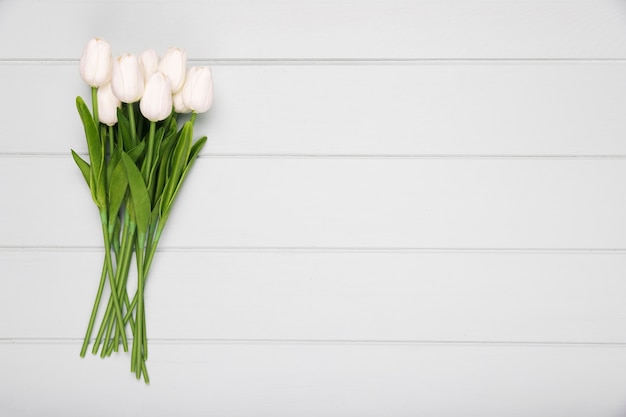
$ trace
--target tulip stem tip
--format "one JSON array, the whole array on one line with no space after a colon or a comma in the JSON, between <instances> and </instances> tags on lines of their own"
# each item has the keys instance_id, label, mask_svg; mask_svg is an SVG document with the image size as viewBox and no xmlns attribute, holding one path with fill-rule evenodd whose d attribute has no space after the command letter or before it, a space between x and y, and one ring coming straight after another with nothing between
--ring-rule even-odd
<instances>
[{"instance_id":1,"label":"tulip stem tip","mask_svg":"<svg viewBox=\"0 0 626 417\"><path fill-rule=\"evenodd\" d=\"M100 125L99 124L98 102L97 95L98 87L91 87L92 99L92 105L94 121L96 126Z\"/></svg>"}]
</instances>

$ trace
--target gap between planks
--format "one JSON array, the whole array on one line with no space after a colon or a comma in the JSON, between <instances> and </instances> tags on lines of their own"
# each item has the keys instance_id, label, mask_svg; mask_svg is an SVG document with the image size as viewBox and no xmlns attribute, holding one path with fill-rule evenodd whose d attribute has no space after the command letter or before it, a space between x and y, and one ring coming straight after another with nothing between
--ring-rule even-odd
<instances>
[{"instance_id":1,"label":"gap between planks","mask_svg":"<svg viewBox=\"0 0 626 417\"><path fill-rule=\"evenodd\" d=\"M189 59L188 63L195 65L230 66L321 66L344 65L401 65L458 64L462 65L473 64L556 64L560 63L569 64L626 63L626 58L434 58L371 58L364 57L360 58L229 58L207 58ZM44 58L1 58L0 65L7 64L64 65L78 65L79 59L69 58L48 59Z\"/></svg>"},{"instance_id":2,"label":"gap between planks","mask_svg":"<svg viewBox=\"0 0 626 417\"><path fill-rule=\"evenodd\" d=\"M617 154L613 155L601 154L584 155L566 154L450 154L364 154L292 153L243 153L239 154L233 153L215 153L211 154L202 154L197 158L204 159L454 159L479 160L483 159L490 160L508 159L523 160L617 160L626 159L626 154ZM0 158L67 158L71 156L69 152L0 152ZM87 152L78 152L80 156L89 157Z\"/></svg>"},{"instance_id":3,"label":"gap between planks","mask_svg":"<svg viewBox=\"0 0 626 417\"><path fill-rule=\"evenodd\" d=\"M479 347L529 347L542 348L557 347L580 348L626 348L626 342L578 342L556 341L516 341L512 340L496 341L433 340L401 340L357 339L222 339L216 338L178 339L155 338L150 340L150 344L161 345L325 345L358 346L374 346L378 345L391 346L416 346L462 347L466 346ZM0 345L79 345L84 340L81 338L0 338ZM128 338L130 343L133 338Z\"/></svg>"},{"instance_id":4,"label":"gap between planks","mask_svg":"<svg viewBox=\"0 0 626 417\"><path fill-rule=\"evenodd\" d=\"M157 249L159 253L195 252L260 253L359 253L430 254L434 253L451 254L551 254L576 255L594 255L598 254L607 255L626 255L626 248L451 248L399 247L368 247L292 246L206 246L204 247L168 247ZM0 253L5 252L101 252L103 248L92 246L0 246Z\"/></svg>"}]
</instances>

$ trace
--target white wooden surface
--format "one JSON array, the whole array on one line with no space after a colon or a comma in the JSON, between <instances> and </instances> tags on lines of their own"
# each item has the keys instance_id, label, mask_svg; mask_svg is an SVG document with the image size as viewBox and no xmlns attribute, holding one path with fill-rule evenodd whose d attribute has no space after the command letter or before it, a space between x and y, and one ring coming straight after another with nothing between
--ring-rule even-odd
<instances>
[{"instance_id":1,"label":"white wooden surface","mask_svg":"<svg viewBox=\"0 0 626 417\"><path fill-rule=\"evenodd\" d=\"M470 0L466 1L129 1L5 0L0 3L0 339L0 416L133 416L205 415L225 416L622 416L626 411L626 187L626 4L613 0L555 1ZM196 126L210 139L182 194L158 254L147 290L150 386L135 382L123 353L106 360L77 357L98 279L102 255L97 214L68 150L85 151L80 123L74 109L74 97L89 94L79 77L76 63L86 39L98 35L109 39L117 53L184 46L194 62L213 65L216 95L214 108Z\"/></svg>"}]
</instances>

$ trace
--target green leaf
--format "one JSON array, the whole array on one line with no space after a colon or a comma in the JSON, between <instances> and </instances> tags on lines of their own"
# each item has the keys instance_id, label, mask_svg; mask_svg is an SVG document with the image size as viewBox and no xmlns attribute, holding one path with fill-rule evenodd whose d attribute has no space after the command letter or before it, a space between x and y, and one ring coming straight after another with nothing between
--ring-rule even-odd
<instances>
[{"instance_id":1,"label":"green leaf","mask_svg":"<svg viewBox=\"0 0 626 417\"><path fill-rule=\"evenodd\" d=\"M179 132L175 131L173 132L169 132L165 137L161 143L160 148L160 153L162 154L164 153L166 149L171 148L173 149L173 147L179 134Z\"/></svg>"},{"instance_id":2,"label":"green leaf","mask_svg":"<svg viewBox=\"0 0 626 417\"><path fill-rule=\"evenodd\" d=\"M193 128L191 122L186 122L182 129L174 150L170 158L169 171L170 173L167 179L163 192L163 197L161 201L161 214L165 213L170 205L176 188L177 188L180 177L187 164L192 140Z\"/></svg>"},{"instance_id":3,"label":"green leaf","mask_svg":"<svg viewBox=\"0 0 626 417\"><path fill-rule=\"evenodd\" d=\"M102 210L106 208L106 199L105 178L103 177L104 159L104 147L101 141L98 129L89 110L82 98L79 95L76 99L77 110L83 124L88 147L91 171L89 181L92 197L97 206Z\"/></svg>"},{"instance_id":4,"label":"green leaf","mask_svg":"<svg viewBox=\"0 0 626 417\"><path fill-rule=\"evenodd\" d=\"M79 156L75 151L71 150L73 158L75 162L81 171L82 174L88 185L90 184L90 165Z\"/></svg>"},{"instance_id":5,"label":"green leaf","mask_svg":"<svg viewBox=\"0 0 626 417\"><path fill-rule=\"evenodd\" d=\"M188 162L175 189L165 210L162 215L166 218L169 216L169 211L170 211L183 183L191 168L195 162L200 152L207 140L206 136L199 139L192 147Z\"/></svg>"},{"instance_id":6,"label":"green leaf","mask_svg":"<svg viewBox=\"0 0 626 417\"><path fill-rule=\"evenodd\" d=\"M118 148L117 146L111 155L107 163L107 184L110 184L114 169L116 168L121 159L121 155L122 149Z\"/></svg>"},{"instance_id":7,"label":"green leaf","mask_svg":"<svg viewBox=\"0 0 626 417\"><path fill-rule=\"evenodd\" d=\"M160 215L160 200L157 200L151 213L151 225L154 227L158 223Z\"/></svg>"},{"instance_id":8,"label":"green leaf","mask_svg":"<svg viewBox=\"0 0 626 417\"><path fill-rule=\"evenodd\" d=\"M132 142L130 123L126 112L121 108L117 108L118 124L118 138L121 138L120 142L125 150L131 149L135 146Z\"/></svg>"},{"instance_id":9,"label":"green leaf","mask_svg":"<svg viewBox=\"0 0 626 417\"><path fill-rule=\"evenodd\" d=\"M161 157L158 166L158 170L156 173L156 183L154 193L154 197L155 201L160 200L167 180L169 175L169 165L171 154L173 151L177 135L177 131L162 141L160 153ZM155 202L154 206L160 206L160 202Z\"/></svg>"},{"instance_id":10,"label":"green leaf","mask_svg":"<svg viewBox=\"0 0 626 417\"><path fill-rule=\"evenodd\" d=\"M121 223L121 219L117 217L113 218L108 221L114 221L112 231L110 238L110 240L114 248L116 255L117 256L118 256L120 248L120 239Z\"/></svg>"},{"instance_id":11,"label":"green leaf","mask_svg":"<svg viewBox=\"0 0 626 417\"><path fill-rule=\"evenodd\" d=\"M134 210L134 220L137 226L138 232L144 235L147 231L150 222L151 212L150 201L147 189L144 181L139 170L132 159L126 153L122 153L121 159L125 167L129 186L132 198L132 203Z\"/></svg>"},{"instance_id":12,"label":"green leaf","mask_svg":"<svg viewBox=\"0 0 626 417\"><path fill-rule=\"evenodd\" d=\"M190 154L188 161L188 163L192 163L197 157L203 147L207 141L207 137L205 136L197 140L193 145L191 149ZM185 169L188 170L189 166Z\"/></svg>"},{"instance_id":13,"label":"green leaf","mask_svg":"<svg viewBox=\"0 0 626 417\"><path fill-rule=\"evenodd\" d=\"M164 134L165 132L163 128L158 128L155 133L153 140L154 140L153 145L153 152L151 164L152 164L151 171L152 171L154 166L158 164L159 159L161 152L161 145L163 141ZM142 168L144 168L143 166L142 164Z\"/></svg>"},{"instance_id":14,"label":"green leaf","mask_svg":"<svg viewBox=\"0 0 626 417\"><path fill-rule=\"evenodd\" d=\"M116 218L124 199L128 185L128 180L126 170L124 165L120 160L114 167L109 183L109 191L108 195L109 207L109 220Z\"/></svg>"},{"instance_id":15,"label":"green leaf","mask_svg":"<svg viewBox=\"0 0 626 417\"><path fill-rule=\"evenodd\" d=\"M161 145L163 141L163 138L165 131L162 127L156 130L154 152L151 169L148 175L148 187L152 202L155 203L158 197L155 193L158 180L158 170L160 165L161 151Z\"/></svg>"},{"instance_id":16,"label":"green leaf","mask_svg":"<svg viewBox=\"0 0 626 417\"><path fill-rule=\"evenodd\" d=\"M172 112L170 115L166 125L167 127L167 136L171 135L172 134L176 134L178 126L177 125L177 119L178 115L176 112Z\"/></svg>"},{"instance_id":17,"label":"green leaf","mask_svg":"<svg viewBox=\"0 0 626 417\"><path fill-rule=\"evenodd\" d=\"M179 138L174 149L171 161L171 176L177 180L179 179L187 162L192 142L193 128L192 122L187 122L183 127Z\"/></svg>"},{"instance_id":18,"label":"green leaf","mask_svg":"<svg viewBox=\"0 0 626 417\"><path fill-rule=\"evenodd\" d=\"M89 110L80 95L76 100L77 109L80 117L83 124L87 142L90 161L92 170L92 174L101 172L101 168L104 161L104 155L102 151L102 146L98 129Z\"/></svg>"},{"instance_id":19,"label":"green leaf","mask_svg":"<svg viewBox=\"0 0 626 417\"><path fill-rule=\"evenodd\" d=\"M106 164L103 162L97 175L98 180L97 184L96 195L96 202L98 206L101 210L106 210L107 204L107 200L106 177L106 172L104 172L106 168Z\"/></svg>"},{"instance_id":20,"label":"green leaf","mask_svg":"<svg viewBox=\"0 0 626 417\"><path fill-rule=\"evenodd\" d=\"M142 141L136 146L127 152L128 156L137 164L138 161L144 156L144 152L146 145L146 143Z\"/></svg>"}]
</instances>

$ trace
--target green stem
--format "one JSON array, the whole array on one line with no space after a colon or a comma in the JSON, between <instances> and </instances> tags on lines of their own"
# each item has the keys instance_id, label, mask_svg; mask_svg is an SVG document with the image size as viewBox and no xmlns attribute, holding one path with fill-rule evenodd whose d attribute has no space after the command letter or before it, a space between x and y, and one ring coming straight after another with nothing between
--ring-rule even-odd
<instances>
[{"instance_id":1,"label":"green stem","mask_svg":"<svg viewBox=\"0 0 626 417\"><path fill-rule=\"evenodd\" d=\"M113 153L115 145L114 132L113 126L108 126L109 140L109 155L111 155Z\"/></svg>"},{"instance_id":2,"label":"green stem","mask_svg":"<svg viewBox=\"0 0 626 417\"><path fill-rule=\"evenodd\" d=\"M86 333L80 354L81 357L85 357L95 322L96 315L100 304L103 291L106 282L107 270L106 265L107 264L103 263L102 271L100 281L97 292L95 301L92 310Z\"/></svg>"},{"instance_id":3,"label":"green stem","mask_svg":"<svg viewBox=\"0 0 626 417\"><path fill-rule=\"evenodd\" d=\"M137 296L138 300L137 307L135 327L135 331L133 339L133 347L131 359L132 366L131 367L131 372L134 368L137 380L141 378L142 370L142 364L145 362L143 345L144 337L143 333L144 329L144 276L144 247L145 235L138 234L137 239L137 245L136 256L137 260L138 282Z\"/></svg>"},{"instance_id":4,"label":"green stem","mask_svg":"<svg viewBox=\"0 0 626 417\"><path fill-rule=\"evenodd\" d=\"M118 325L118 329L121 334L124 351L128 351L127 341L124 329L123 318L119 301L117 296L114 270L111 257L111 247L108 229L107 215L106 210L101 212L102 222L102 226L105 248L105 262L106 262L109 274L109 279L111 290L111 297L113 300L115 316Z\"/></svg>"},{"instance_id":5,"label":"green stem","mask_svg":"<svg viewBox=\"0 0 626 417\"><path fill-rule=\"evenodd\" d=\"M103 350L107 350L108 341L111 333L109 329L114 326L115 320L114 310L113 305L113 299L110 295L105 312L100 325L100 328L96 337L94 346L91 352L95 355L97 352L102 340L102 337L106 334L108 335L104 343ZM128 300L128 296L126 293L126 303L128 309L130 305ZM134 321L130 321L132 331L134 327ZM117 338L119 341L119 332L116 332ZM118 288L120 284L125 287L125 283L123 284L118 283ZM129 321L124 319L124 325ZM128 273L126 269L126 277Z\"/></svg>"},{"instance_id":6,"label":"green stem","mask_svg":"<svg viewBox=\"0 0 626 417\"><path fill-rule=\"evenodd\" d=\"M115 281L117 285L117 298L123 302L125 301L127 307L129 307L130 303L126 289L126 285L129 269L131 256L132 252L135 227L133 223L128 220L128 214L126 211L122 235L121 251L119 253L116 272ZM116 332L114 338L110 338L110 332L106 336L103 350L108 354L113 350L117 351L117 347L120 339L119 332ZM105 317L110 316L112 313L109 308L105 313ZM130 325L134 333L134 321L131 320ZM114 347L109 346L113 343Z\"/></svg>"},{"instance_id":7,"label":"green stem","mask_svg":"<svg viewBox=\"0 0 626 417\"><path fill-rule=\"evenodd\" d=\"M156 122L150 122L148 141L148 146L146 154L146 159L142 167L142 172L144 181L147 187L149 183L149 178L152 167L152 163L154 156L154 140L156 128Z\"/></svg>"},{"instance_id":8,"label":"green stem","mask_svg":"<svg viewBox=\"0 0 626 417\"><path fill-rule=\"evenodd\" d=\"M133 103L129 103L128 105L127 103L129 121L130 123L131 138L132 140L133 146L136 146L138 144L136 132L136 127L134 111L134 105Z\"/></svg>"},{"instance_id":9,"label":"green stem","mask_svg":"<svg viewBox=\"0 0 626 417\"><path fill-rule=\"evenodd\" d=\"M151 247L149 249L148 254L145 261L145 272L149 271L152 262L155 255L156 250L167 218L163 218L159 224L156 231Z\"/></svg>"},{"instance_id":10,"label":"green stem","mask_svg":"<svg viewBox=\"0 0 626 417\"><path fill-rule=\"evenodd\" d=\"M110 355L114 352L112 351L118 352L118 343L116 343L112 340L109 344L106 350L103 348L101 356L103 358L107 356L112 356Z\"/></svg>"},{"instance_id":11,"label":"green stem","mask_svg":"<svg viewBox=\"0 0 626 417\"><path fill-rule=\"evenodd\" d=\"M134 222L127 220L127 223L129 223L129 231L126 237L127 244L128 244L126 261L123 266L123 281L120 287L120 296L124 295L124 301L128 310L130 307L130 303L129 299L128 294L125 290L127 287L127 283L130 266L135 238L136 226ZM131 324L131 328L134 332L134 322L131 318L130 322ZM125 319L124 324L128 321ZM128 214L125 215L129 218Z\"/></svg>"},{"instance_id":12,"label":"green stem","mask_svg":"<svg viewBox=\"0 0 626 417\"><path fill-rule=\"evenodd\" d=\"M116 336L118 333L116 330L115 322L109 321L109 325L106 331L106 333L101 351L101 358L108 356L113 349L113 339L111 336L113 332Z\"/></svg>"},{"instance_id":13,"label":"green stem","mask_svg":"<svg viewBox=\"0 0 626 417\"><path fill-rule=\"evenodd\" d=\"M197 117L197 113L196 112L192 112L192 114L190 120L193 126L194 123L195 125L195 121Z\"/></svg>"},{"instance_id":14,"label":"green stem","mask_svg":"<svg viewBox=\"0 0 626 417\"><path fill-rule=\"evenodd\" d=\"M150 380L148 375L146 366L145 362L142 362L142 372L144 379L145 383L148 384L150 383Z\"/></svg>"},{"instance_id":15,"label":"green stem","mask_svg":"<svg viewBox=\"0 0 626 417\"><path fill-rule=\"evenodd\" d=\"M116 282L118 283L118 298L124 302L129 312L130 310L130 302L126 288L132 253L135 236L135 225L132 221L128 220L128 214L126 214L127 220L125 223L122 239L122 255L116 272L117 272ZM131 331L135 333L135 323L131 316L130 323ZM129 320L123 320L125 325ZM119 344L119 338L116 338L118 342Z\"/></svg>"},{"instance_id":16,"label":"green stem","mask_svg":"<svg viewBox=\"0 0 626 417\"><path fill-rule=\"evenodd\" d=\"M147 332L146 320L145 309L145 304L144 302L144 307L141 309L144 311L143 316L142 339L143 337L142 343L144 355L143 356L143 361L145 362L148 358L148 353ZM145 285L145 278L144 280L144 287Z\"/></svg>"},{"instance_id":17,"label":"green stem","mask_svg":"<svg viewBox=\"0 0 626 417\"><path fill-rule=\"evenodd\" d=\"M98 88L96 87L91 87L92 102L92 106L94 121L97 127L98 125L99 127L99 116L98 107L97 94Z\"/></svg>"},{"instance_id":18,"label":"green stem","mask_svg":"<svg viewBox=\"0 0 626 417\"><path fill-rule=\"evenodd\" d=\"M111 297L109 297L105 314L103 318L97 335L92 350L92 354L97 354L103 336L107 331L111 323L111 319L112 315L110 313L113 303Z\"/></svg>"},{"instance_id":19,"label":"green stem","mask_svg":"<svg viewBox=\"0 0 626 417\"><path fill-rule=\"evenodd\" d=\"M144 261L144 286L147 279L149 270L157 248L167 218L164 218L157 228L153 241L150 247L147 247L146 253L147 253L146 257ZM133 317L131 315L132 310L136 308L138 295L136 291L127 313L124 319L126 321Z\"/></svg>"}]
</instances>

